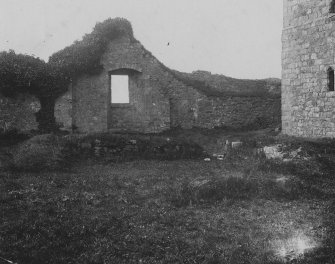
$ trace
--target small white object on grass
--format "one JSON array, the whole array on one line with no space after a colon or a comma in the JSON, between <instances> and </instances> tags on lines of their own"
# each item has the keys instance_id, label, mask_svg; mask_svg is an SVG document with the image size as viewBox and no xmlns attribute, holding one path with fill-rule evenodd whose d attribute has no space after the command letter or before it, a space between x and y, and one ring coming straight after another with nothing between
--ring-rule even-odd
<instances>
[{"instance_id":1,"label":"small white object on grass","mask_svg":"<svg viewBox=\"0 0 335 264\"><path fill-rule=\"evenodd\" d=\"M240 141L235 141L237 142L232 142L232 148L235 149L240 147L244 144Z\"/></svg>"},{"instance_id":2,"label":"small white object on grass","mask_svg":"<svg viewBox=\"0 0 335 264\"><path fill-rule=\"evenodd\" d=\"M18 264L14 262L1 257L0 258L0 259L4 261L5 262L12 264Z\"/></svg>"}]
</instances>

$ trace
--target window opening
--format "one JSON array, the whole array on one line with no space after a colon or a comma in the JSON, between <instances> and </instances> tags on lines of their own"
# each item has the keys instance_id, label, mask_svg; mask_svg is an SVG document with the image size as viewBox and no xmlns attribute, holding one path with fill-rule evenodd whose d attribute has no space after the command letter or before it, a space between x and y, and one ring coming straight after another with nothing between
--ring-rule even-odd
<instances>
[{"instance_id":1,"label":"window opening","mask_svg":"<svg viewBox=\"0 0 335 264\"><path fill-rule=\"evenodd\" d=\"M112 104L117 103L129 103L129 76L127 75L111 75L111 102Z\"/></svg>"}]
</instances>

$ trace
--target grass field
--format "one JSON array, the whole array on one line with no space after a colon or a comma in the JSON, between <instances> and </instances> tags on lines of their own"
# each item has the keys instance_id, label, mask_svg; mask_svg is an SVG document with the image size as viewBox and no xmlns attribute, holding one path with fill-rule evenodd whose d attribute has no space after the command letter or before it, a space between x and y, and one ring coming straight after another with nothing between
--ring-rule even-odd
<instances>
[{"instance_id":1,"label":"grass field","mask_svg":"<svg viewBox=\"0 0 335 264\"><path fill-rule=\"evenodd\" d=\"M335 263L335 205L334 201L335 183L332 159L328 158L330 146L321 146L314 150L312 159L298 163L271 161L256 155L248 147L228 153L223 161L213 159L207 163L203 159L185 160L138 160L127 162L113 162L90 160L77 161L72 168L51 172L1 171L0 176L0 257L18 264L49 263L255 263ZM328 155L326 160L320 153Z\"/></svg>"}]
</instances>

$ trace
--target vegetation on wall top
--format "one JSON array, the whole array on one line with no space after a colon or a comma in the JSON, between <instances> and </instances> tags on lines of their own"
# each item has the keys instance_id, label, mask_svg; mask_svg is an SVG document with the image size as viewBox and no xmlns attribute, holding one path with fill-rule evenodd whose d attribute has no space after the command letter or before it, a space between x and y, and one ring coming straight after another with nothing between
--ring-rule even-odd
<instances>
[{"instance_id":1,"label":"vegetation on wall top","mask_svg":"<svg viewBox=\"0 0 335 264\"><path fill-rule=\"evenodd\" d=\"M276 98L281 96L281 80L275 78L254 80L244 79L239 79L228 77L224 75L215 74L211 74L210 72L201 71L197 71L190 73L186 73L172 70L175 77L186 84L191 86L203 93L209 96L221 97L224 96L251 97L267 97Z\"/></svg>"},{"instance_id":2,"label":"vegetation on wall top","mask_svg":"<svg viewBox=\"0 0 335 264\"><path fill-rule=\"evenodd\" d=\"M98 72L102 69L102 65L100 63L100 59L110 41L122 36L128 36L133 40L133 30L130 22L123 18L109 18L103 22L97 23L92 32L84 36L81 41L76 41L71 45L53 54L49 59L49 63L55 66L73 77L75 77L81 74Z\"/></svg>"},{"instance_id":3,"label":"vegetation on wall top","mask_svg":"<svg viewBox=\"0 0 335 264\"><path fill-rule=\"evenodd\" d=\"M260 97L281 98L281 80L276 78L261 79L257 80L237 79L217 74L212 74L206 71L195 71L191 73L180 72L169 68L160 61L149 51L142 45L143 51L148 55L154 58L164 70L170 74L176 79L186 85L192 87L207 96L216 97Z\"/></svg>"}]
</instances>

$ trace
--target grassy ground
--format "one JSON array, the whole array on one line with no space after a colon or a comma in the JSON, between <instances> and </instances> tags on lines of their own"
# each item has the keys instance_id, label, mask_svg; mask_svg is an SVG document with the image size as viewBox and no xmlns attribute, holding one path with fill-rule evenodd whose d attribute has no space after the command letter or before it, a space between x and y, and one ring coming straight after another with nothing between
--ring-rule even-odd
<instances>
[{"instance_id":1,"label":"grassy ground","mask_svg":"<svg viewBox=\"0 0 335 264\"><path fill-rule=\"evenodd\" d=\"M266 160L262 157L255 155L252 148L247 147L228 153L223 161L215 160L206 163L203 159L193 160L141 160L126 162L101 162L90 160L79 161L70 170L50 172L1 171L0 176L0 257L20 264L41 263L235 263L335 263L335 247L334 200L335 184L331 154L332 147L318 144L308 147L315 154L312 159L298 163L287 163ZM203 143L211 138L192 134ZM218 136L209 144L209 149L213 149Z\"/></svg>"}]
</instances>

